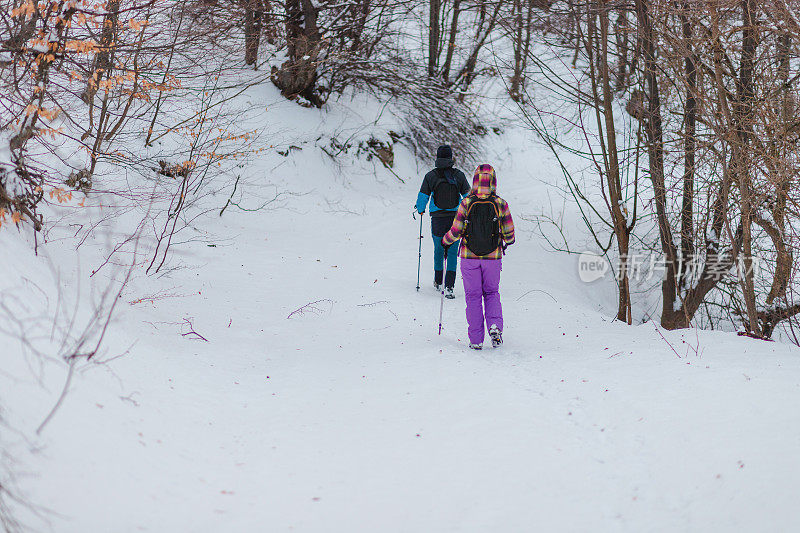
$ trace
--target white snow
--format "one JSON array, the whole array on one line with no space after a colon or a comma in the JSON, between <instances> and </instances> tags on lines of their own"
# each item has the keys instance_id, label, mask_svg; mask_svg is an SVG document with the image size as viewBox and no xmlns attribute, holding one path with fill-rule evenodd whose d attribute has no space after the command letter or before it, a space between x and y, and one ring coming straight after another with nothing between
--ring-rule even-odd
<instances>
[{"instance_id":1,"label":"white snow","mask_svg":"<svg viewBox=\"0 0 800 533\"><path fill-rule=\"evenodd\" d=\"M0 437L17 462L11 469L31 473L14 483L23 497L46 508L52 529L59 532L188 531L791 531L800 518L796 497L800 483L800 361L797 348L714 332L658 332L652 323L630 327L613 322L613 280L582 284L574 257L548 251L531 217L543 211L549 185L561 175L551 157L526 133L512 129L502 136L488 138L488 160L498 171L498 193L509 202L517 227L517 241L504 260L502 284L506 345L476 353L467 348L463 293L458 281L456 301L447 301L444 334L437 337L439 296L430 286L431 241L426 217L421 292L415 292L418 224L409 216L423 172L405 148L397 147L395 172L407 180L404 186L378 163L347 159L339 169L312 142L323 132L358 132L358 113L378 115L378 103L335 103L327 113L301 109L267 88L250 97L283 127L282 137L303 148L283 157L272 152L255 162L247 171L287 192L276 209L208 217L216 235L179 247L174 270L166 276L145 276L141 268L123 297L104 357L108 364L81 366L63 406L38 439L33 432L58 398L65 375L64 362L31 360L4 326L0 397L9 427ZM28 236L2 228L0 245L17 259L3 264L1 295L24 295L30 309L54 309L57 286L70 293L78 279L88 285L89 267L70 269L75 243L59 233L41 248L64 270L59 282L30 251ZM20 507L22 517L44 531L49 528ZM289 314L311 302L318 302L305 313ZM102 243L88 242L81 247L102 251ZM460 165L469 174L480 160ZM245 194L246 206L264 203ZM188 322L207 342L189 334ZM391 116L378 127L391 128Z\"/></svg>"}]
</instances>

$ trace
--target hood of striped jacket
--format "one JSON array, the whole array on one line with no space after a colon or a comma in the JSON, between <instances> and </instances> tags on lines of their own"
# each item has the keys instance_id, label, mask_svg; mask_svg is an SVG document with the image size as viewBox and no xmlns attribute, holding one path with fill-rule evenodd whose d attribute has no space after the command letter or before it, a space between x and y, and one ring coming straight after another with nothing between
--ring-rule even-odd
<instances>
[{"instance_id":1,"label":"hood of striped jacket","mask_svg":"<svg viewBox=\"0 0 800 533\"><path fill-rule=\"evenodd\" d=\"M496 192L496 177L495 172L492 166L488 164L479 165L474 173L471 194L476 196L479 198L487 198Z\"/></svg>"}]
</instances>

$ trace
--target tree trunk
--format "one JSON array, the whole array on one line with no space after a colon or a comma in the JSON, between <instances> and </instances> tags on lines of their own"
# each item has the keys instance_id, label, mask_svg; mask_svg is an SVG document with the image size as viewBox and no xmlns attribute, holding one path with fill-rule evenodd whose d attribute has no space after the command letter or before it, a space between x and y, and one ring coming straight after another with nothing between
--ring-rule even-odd
<instances>
[{"instance_id":1,"label":"tree trunk","mask_svg":"<svg viewBox=\"0 0 800 533\"><path fill-rule=\"evenodd\" d=\"M485 12L485 5L481 3L481 15L479 18L480 22L477 26L476 33L476 43L464 66L461 70L456 78L456 83L463 82L463 88L466 92L475 77L475 70L479 53L488 37L494 29L502 2L497 2L484 31L484 22L486 21Z\"/></svg>"},{"instance_id":2,"label":"tree trunk","mask_svg":"<svg viewBox=\"0 0 800 533\"><path fill-rule=\"evenodd\" d=\"M362 46L362 39L365 26L371 10L371 0L361 0L352 6L354 23L351 33L352 44L351 49L352 52L356 52L360 50Z\"/></svg>"},{"instance_id":3,"label":"tree trunk","mask_svg":"<svg viewBox=\"0 0 800 533\"><path fill-rule=\"evenodd\" d=\"M439 57L440 23L439 19L441 6L440 0L430 0L429 9L430 9L429 16L428 69L428 74L431 78L436 75L438 65Z\"/></svg>"},{"instance_id":4,"label":"tree trunk","mask_svg":"<svg viewBox=\"0 0 800 533\"><path fill-rule=\"evenodd\" d=\"M644 0L635 0L636 13L641 46L643 50L647 104L645 128L649 162L649 171L652 184L656 216L662 252L665 256L666 268L665 277L662 281L662 304L661 323L664 328L673 324L672 314L676 313L675 306L677 295L676 271L677 263L677 253L672 234L672 230L667 214L667 202L664 169L664 152L660 94L657 74L656 41L649 11L649 3Z\"/></svg>"},{"instance_id":5,"label":"tree trunk","mask_svg":"<svg viewBox=\"0 0 800 533\"><path fill-rule=\"evenodd\" d=\"M113 46L117 29L120 0L110 0L107 6L107 13L104 18L100 40L98 44L99 51L95 57L92 69L92 73L87 81L87 85L81 97L84 102L90 105L98 88L100 82L104 77L108 79L113 69Z\"/></svg>"},{"instance_id":6,"label":"tree trunk","mask_svg":"<svg viewBox=\"0 0 800 533\"><path fill-rule=\"evenodd\" d=\"M743 39L739 81L740 90L737 100L735 121L737 126L738 148L735 152L736 157L735 166L740 195L741 222L743 230L741 271L739 277L747 314L747 327L749 332L761 336L757 313L755 294L752 249L752 225L755 213L755 195L752 187L750 141L753 131L753 117L755 93L753 79L754 63L757 44L756 25L756 0L741 0Z\"/></svg>"},{"instance_id":7,"label":"tree trunk","mask_svg":"<svg viewBox=\"0 0 800 533\"><path fill-rule=\"evenodd\" d=\"M520 75L521 83L521 89L524 90L525 80L525 74L527 70L527 62L530 51L530 45L532 33L532 27L533 9L532 0L528 0L527 5L527 10L525 26L526 29L525 34L525 41L523 45L522 55L521 76Z\"/></svg>"},{"instance_id":8,"label":"tree trunk","mask_svg":"<svg viewBox=\"0 0 800 533\"><path fill-rule=\"evenodd\" d=\"M613 229L617 243L619 260L618 285L618 308L616 319L630 324L632 320L629 280L629 249L630 227L623 209L624 201L622 194L621 175L616 134L616 128L608 57L609 21L607 0L597 0L587 12L587 47L594 109L603 159L602 167L598 166L605 178L607 192L607 206L611 216ZM596 19L600 22L600 33L598 38Z\"/></svg>"},{"instance_id":9,"label":"tree trunk","mask_svg":"<svg viewBox=\"0 0 800 533\"><path fill-rule=\"evenodd\" d=\"M772 214L776 230L774 240L776 247L776 267L772 285L766 301L768 306L773 304L775 300L785 297L787 287L791 277L793 262L793 256L791 250L785 244L786 211L791 182L790 153L783 139L777 139L780 149L776 155L777 169L774 178L776 182L776 196ZM794 125L794 118L793 101L790 80L790 55L793 33L787 27L779 38L778 46L779 78L783 86L780 119L782 127L780 131L787 131Z\"/></svg>"},{"instance_id":10,"label":"tree trunk","mask_svg":"<svg viewBox=\"0 0 800 533\"><path fill-rule=\"evenodd\" d=\"M271 78L273 82L287 98L303 97L315 106L319 107L325 102L316 90L317 72L317 66L322 44L317 22L319 8L315 6L313 0L286 0L285 4L287 17L286 21L287 61L282 64L280 68L273 67Z\"/></svg>"},{"instance_id":11,"label":"tree trunk","mask_svg":"<svg viewBox=\"0 0 800 533\"><path fill-rule=\"evenodd\" d=\"M445 83L449 84L450 80L449 80L455 46L455 43L458 31L458 21L461 10L461 0L454 0L453 8L453 12L449 34L448 43L448 47L446 52L446 56L442 74L442 77Z\"/></svg>"},{"instance_id":12,"label":"tree trunk","mask_svg":"<svg viewBox=\"0 0 800 533\"><path fill-rule=\"evenodd\" d=\"M691 20L690 4L684 0L680 14L685 57L684 64L684 74L686 82L686 99L684 111L685 128L684 149L684 164L681 218L681 252L679 270L679 287L686 287L688 282L688 265L693 264L694 254L694 185L696 145L697 98L697 58L693 49L693 29Z\"/></svg>"},{"instance_id":13,"label":"tree trunk","mask_svg":"<svg viewBox=\"0 0 800 533\"><path fill-rule=\"evenodd\" d=\"M727 254L722 251L720 243L723 230L728 220L730 189L733 179L733 162L735 158L731 158L730 162L723 160L722 175L710 213L710 226L711 234L705 242L705 252L706 258L703 270L696 284L685 291L679 309L662 317L662 325L667 329L687 328L709 292L715 288L732 267L742 239L742 228L741 223L732 237L732 252ZM709 41L712 45L713 74L717 97L715 114L723 121L722 132L718 133L719 138L725 138L725 133L732 120L723 79L723 52L720 39L719 14L715 2L710 1L707 6L711 18Z\"/></svg>"},{"instance_id":14,"label":"tree trunk","mask_svg":"<svg viewBox=\"0 0 800 533\"><path fill-rule=\"evenodd\" d=\"M522 71L523 24L523 16L522 9L523 0L514 0L512 8L513 28L512 35L512 39L514 55L514 69L510 82L509 95L515 102L520 100L519 90L521 81Z\"/></svg>"},{"instance_id":15,"label":"tree trunk","mask_svg":"<svg viewBox=\"0 0 800 533\"><path fill-rule=\"evenodd\" d=\"M618 63L616 75L616 88L617 92L621 92L627 87L628 71L629 55L628 51L629 47L629 35L630 27L626 11L623 9L619 14L615 23L615 32L618 56Z\"/></svg>"},{"instance_id":16,"label":"tree trunk","mask_svg":"<svg viewBox=\"0 0 800 533\"><path fill-rule=\"evenodd\" d=\"M513 43L514 47L514 69L510 84L509 93L510 97L515 101L521 101L524 88L524 81L527 64L527 58L530 48L530 40L532 32L533 0L515 0L514 29ZM525 11L525 17L523 20L523 8Z\"/></svg>"},{"instance_id":17,"label":"tree trunk","mask_svg":"<svg viewBox=\"0 0 800 533\"><path fill-rule=\"evenodd\" d=\"M568 0L568 8L570 15L570 26L574 31L574 51L571 63L573 68L576 68L578 58L580 53L581 45L584 39L581 21L581 2L575 2L575 0Z\"/></svg>"},{"instance_id":18,"label":"tree trunk","mask_svg":"<svg viewBox=\"0 0 800 533\"><path fill-rule=\"evenodd\" d=\"M265 8L262 0L244 0L245 14L245 62L248 66L257 64L258 52L262 30L262 23L264 18Z\"/></svg>"}]
</instances>

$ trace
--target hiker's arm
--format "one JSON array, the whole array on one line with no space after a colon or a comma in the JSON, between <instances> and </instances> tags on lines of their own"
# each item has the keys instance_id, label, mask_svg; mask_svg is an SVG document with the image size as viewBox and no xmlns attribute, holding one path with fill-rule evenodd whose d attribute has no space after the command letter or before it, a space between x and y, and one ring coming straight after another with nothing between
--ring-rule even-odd
<instances>
[{"instance_id":1,"label":"hiker's arm","mask_svg":"<svg viewBox=\"0 0 800 533\"><path fill-rule=\"evenodd\" d=\"M443 246L449 246L461 237L465 226L466 212L465 203L461 202L455 217L451 228L447 234L443 237L442 242Z\"/></svg>"},{"instance_id":2,"label":"hiker's arm","mask_svg":"<svg viewBox=\"0 0 800 533\"><path fill-rule=\"evenodd\" d=\"M513 220L507 202L502 201L500 207L500 216L501 230L504 242L508 245L515 243L515 233Z\"/></svg>"},{"instance_id":3,"label":"hiker's arm","mask_svg":"<svg viewBox=\"0 0 800 533\"><path fill-rule=\"evenodd\" d=\"M427 207L430 197L431 193L430 180L427 174L423 180L418 196L416 204L416 208L419 213L424 213Z\"/></svg>"},{"instance_id":4,"label":"hiker's arm","mask_svg":"<svg viewBox=\"0 0 800 533\"><path fill-rule=\"evenodd\" d=\"M422 213L426 212L427 205L429 201L430 196L421 192L417 196L416 208L417 212Z\"/></svg>"}]
</instances>

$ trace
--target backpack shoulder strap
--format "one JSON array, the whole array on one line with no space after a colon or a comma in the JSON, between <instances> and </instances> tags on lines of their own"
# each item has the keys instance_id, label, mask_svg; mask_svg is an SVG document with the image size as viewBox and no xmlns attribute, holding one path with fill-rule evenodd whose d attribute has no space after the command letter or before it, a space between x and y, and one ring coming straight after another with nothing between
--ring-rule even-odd
<instances>
[{"instance_id":1,"label":"backpack shoulder strap","mask_svg":"<svg viewBox=\"0 0 800 533\"><path fill-rule=\"evenodd\" d=\"M469 211L474 204L478 199L477 196L472 193L470 193L470 194L465 197L464 197L463 201L465 202L465 207L467 211L467 214L469 214Z\"/></svg>"}]
</instances>

